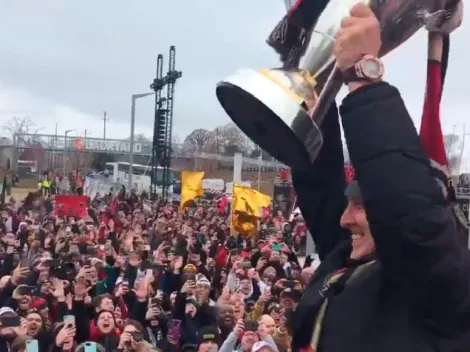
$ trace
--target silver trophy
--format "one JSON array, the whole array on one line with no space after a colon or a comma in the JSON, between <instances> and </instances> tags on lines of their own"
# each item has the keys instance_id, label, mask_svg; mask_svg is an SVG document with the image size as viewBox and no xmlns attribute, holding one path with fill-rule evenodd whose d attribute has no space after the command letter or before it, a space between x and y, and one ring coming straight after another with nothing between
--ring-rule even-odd
<instances>
[{"instance_id":1,"label":"silver trophy","mask_svg":"<svg viewBox=\"0 0 470 352\"><path fill-rule=\"evenodd\" d=\"M284 67L277 69L267 69L255 70L247 68L241 69L218 84L216 90L217 98L234 123L253 141L275 158L289 166L299 169L307 168L315 159L322 145L322 136L319 127L332 104L343 83L341 74L336 65L335 58L332 54L335 38L340 28L341 20L348 15L351 8L359 2L368 4L381 22L382 38L381 56L385 55L403 43L428 22L444 20L458 0L327 0L325 5L314 17L310 29L304 27L297 40L297 47L292 50L288 58L281 58ZM313 111L307 112L307 106L314 106ZM284 35L281 29L277 35ZM285 0L288 7L289 0Z\"/></svg>"}]
</instances>

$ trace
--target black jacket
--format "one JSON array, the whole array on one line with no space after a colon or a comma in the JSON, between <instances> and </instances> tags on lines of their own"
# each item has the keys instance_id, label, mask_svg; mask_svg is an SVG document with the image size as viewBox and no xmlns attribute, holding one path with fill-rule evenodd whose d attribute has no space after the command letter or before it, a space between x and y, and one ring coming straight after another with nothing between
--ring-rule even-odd
<instances>
[{"instance_id":1,"label":"black jacket","mask_svg":"<svg viewBox=\"0 0 470 352\"><path fill-rule=\"evenodd\" d=\"M376 246L377 262L342 290L330 298L320 340L319 350L331 352L385 352L470 351L470 251L458 243L456 225L430 169L428 157L424 154L414 125L397 90L386 83L379 83L355 91L345 98L341 111L343 128L351 159L360 186L365 209ZM347 262L350 251L344 232L338 228L339 218L345 204L335 187L343 182L342 175L336 173L342 158L337 156L338 146L334 145L328 155L322 149L324 160L317 160L310 173L292 172L301 210L319 248L323 261L295 313L302 322L303 334L312 334L313 319L309 313L309 297L321 290L326 277ZM334 110L324 123L335 129ZM325 134L325 143L338 139L337 134L330 138ZM318 204L317 193L326 203L323 207ZM326 191L332 192L331 197L327 197Z\"/></svg>"}]
</instances>

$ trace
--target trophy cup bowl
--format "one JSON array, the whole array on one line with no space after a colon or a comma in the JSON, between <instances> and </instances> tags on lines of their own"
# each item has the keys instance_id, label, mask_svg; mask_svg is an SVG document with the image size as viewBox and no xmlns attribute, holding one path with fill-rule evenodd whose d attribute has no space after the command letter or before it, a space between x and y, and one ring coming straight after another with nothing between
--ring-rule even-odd
<instances>
[{"instance_id":1,"label":"trophy cup bowl","mask_svg":"<svg viewBox=\"0 0 470 352\"><path fill-rule=\"evenodd\" d=\"M302 39L295 69L267 69L255 70L247 68L241 69L217 84L216 95L223 108L236 125L254 142L275 158L288 166L298 169L307 169L313 162L321 149L323 138L319 127L343 84L341 73L336 67L333 52L335 38L340 29L342 19L347 16L354 5L361 2L369 5L376 15L381 25L382 45L380 56L383 56L407 40L426 23L427 19L433 14L446 11L446 6L455 3L455 0L330 0L315 22ZM307 106L313 106L313 111L307 113Z\"/></svg>"},{"instance_id":2,"label":"trophy cup bowl","mask_svg":"<svg viewBox=\"0 0 470 352\"><path fill-rule=\"evenodd\" d=\"M302 105L304 101L303 97L290 90L285 88L289 83L284 71L280 70L263 70L257 71L248 68L238 70L236 73L217 85L216 92L218 98L227 113L238 127L258 145L276 159L289 166L306 167L305 162L310 160L311 151L319 152L322 143L322 136L318 127L311 119L307 111ZM276 75L281 81L284 77L287 81L285 85L277 84L274 78Z\"/></svg>"}]
</instances>

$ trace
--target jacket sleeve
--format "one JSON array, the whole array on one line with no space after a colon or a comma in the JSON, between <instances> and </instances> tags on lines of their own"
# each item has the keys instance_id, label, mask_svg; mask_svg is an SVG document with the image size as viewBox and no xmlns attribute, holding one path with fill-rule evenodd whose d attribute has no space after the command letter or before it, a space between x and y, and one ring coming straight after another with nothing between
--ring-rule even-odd
<instances>
[{"instance_id":1,"label":"jacket sleeve","mask_svg":"<svg viewBox=\"0 0 470 352\"><path fill-rule=\"evenodd\" d=\"M199 306L197 313L197 317L199 322L199 327L205 326L216 325L217 323L217 312L215 308L211 306L207 303L204 303Z\"/></svg>"},{"instance_id":2,"label":"jacket sleeve","mask_svg":"<svg viewBox=\"0 0 470 352\"><path fill-rule=\"evenodd\" d=\"M344 160L338 114L336 106L333 106L325 117L321 127L323 138L323 145L318 156L309 170L291 170L293 183L297 198L297 203L305 220L316 247L317 252L322 261L334 248L341 240L349 240L348 234L340 226L339 222L341 215L345 208L344 185L345 187Z\"/></svg>"},{"instance_id":3,"label":"jacket sleeve","mask_svg":"<svg viewBox=\"0 0 470 352\"><path fill-rule=\"evenodd\" d=\"M177 319L183 321L184 321L185 318L186 294L178 293L176 297L175 302L173 309L172 315L172 319Z\"/></svg>"},{"instance_id":4,"label":"jacket sleeve","mask_svg":"<svg viewBox=\"0 0 470 352\"><path fill-rule=\"evenodd\" d=\"M68 308L66 303L62 301L59 301L57 305L56 315L55 320L57 322L62 322L65 315L67 315L68 311Z\"/></svg>"},{"instance_id":5,"label":"jacket sleeve","mask_svg":"<svg viewBox=\"0 0 470 352\"><path fill-rule=\"evenodd\" d=\"M87 341L90 335L90 323L86 308L84 302L75 300L73 302L73 315L75 315L76 325L76 334L75 338L78 343L83 343L81 342Z\"/></svg>"},{"instance_id":6,"label":"jacket sleeve","mask_svg":"<svg viewBox=\"0 0 470 352\"><path fill-rule=\"evenodd\" d=\"M106 293L108 293L112 295L114 291L116 280L118 279L120 272L120 268L108 266L106 266L104 270L106 275L105 281Z\"/></svg>"},{"instance_id":7,"label":"jacket sleeve","mask_svg":"<svg viewBox=\"0 0 470 352\"><path fill-rule=\"evenodd\" d=\"M136 300L136 303L135 303L133 308L130 313L129 318L140 322L146 322L147 303L146 301L142 302Z\"/></svg>"},{"instance_id":8,"label":"jacket sleeve","mask_svg":"<svg viewBox=\"0 0 470 352\"><path fill-rule=\"evenodd\" d=\"M13 298L12 297L13 293L17 286L11 282L11 278L2 290L0 290L0 303L5 306L10 306L6 303L10 301L10 300L14 302L14 306L12 307L15 311L17 309L17 305Z\"/></svg>"},{"instance_id":9,"label":"jacket sleeve","mask_svg":"<svg viewBox=\"0 0 470 352\"><path fill-rule=\"evenodd\" d=\"M441 188L430 165L429 158L425 155L415 128L397 89L385 83L379 83L354 91L345 98L341 112L346 141L355 170L370 228L387 281L400 291L413 309L417 309L427 327L445 333L458 333L462 327L467 327L470 320L470 251L458 243L456 225L449 211Z\"/></svg>"},{"instance_id":10,"label":"jacket sleeve","mask_svg":"<svg viewBox=\"0 0 470 352\"><path fill-rule=\"evenodd\" d=\"M170 294L175 291L179 291L181 289L182 285L181 274L176 274L172 271L167 270L162 276L160 281L161 289L164 293Z\"/></svg>"},{"instance_id":11,"label":"jacket sleeve","mask_svg":"<svg viewBox=\"0 0 470 352\"><path fill-rule=\"evenodd\" d=\"M235 334L234 332L231 332L223 343L219 350L219 352L232 352L235 350L235 346L237 342L238 338Z\"/></svg>"},{"instance_id":12,"label":"jacket sleeve","mask_svg":"<svg viewBox=\"0 0 470 352\"><path fill-rule=\"evenodd\" d=\"M250 320L254 320L258 321L261 317L263 314L265 306L264 302L263 302L259 300L255 303L253 310L248 314Z\"/></svg>"}]
</instances>

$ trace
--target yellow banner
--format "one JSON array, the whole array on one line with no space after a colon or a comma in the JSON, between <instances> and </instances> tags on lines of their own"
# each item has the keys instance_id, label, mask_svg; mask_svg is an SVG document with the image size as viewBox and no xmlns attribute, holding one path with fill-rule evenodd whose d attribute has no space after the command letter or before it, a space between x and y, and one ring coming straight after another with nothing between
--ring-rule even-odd
<instances>
[{"instance_id":1,"label":"yellow banner","mask_svg":"<svg viewBox=\"0 0 470 352\"><path fill-rule=\"evenodd\" d=\"M258 226L258 220L263 216L263 208L271 205L272 198L258 191L243 185L237 184L233 184L232 201L231 230L232 235L237 232L245 237L252 237L256 235Z\"/></svg>"},{"instance_id":2,"label":"yellow banner","mask_svg":"<svg viewBox=\"0 0 470 352\"><path fill-rule=\"evenodd\" d=\"M204 172L196 172L182 171L181 197L180 206L182 210L186 203L191 200L195 199L195 198L203 195L202 181L204 176Z\"/></svg>"},{"instance_id":3,"label":"yellow banner","mask_svg":"<svg viewBox=\"0 0 470 352\"><path fill-rule=\"evenodd\" d=\"M232 202L233 210L239 212L245 213L245 214L259 218L262 217L262 211L263 207L267 207L271 204L272 198L256 190L250 188L246 186L238 184L234 184L233 188L232 197Z\"/></svg>"},{"instance_id":4,"label":"yellow banner","mask_svg":"<svg viewBox=\"0 0 470 352\"><path fill-rule=\"evenodd\" d=\"M244 237L251 238L256 236L258 228L258 218L251 216L245 214L240 212L232 212L233 219L231 223L232 225L232 230L237 232Z\"/></svg>"}]
</instances>

